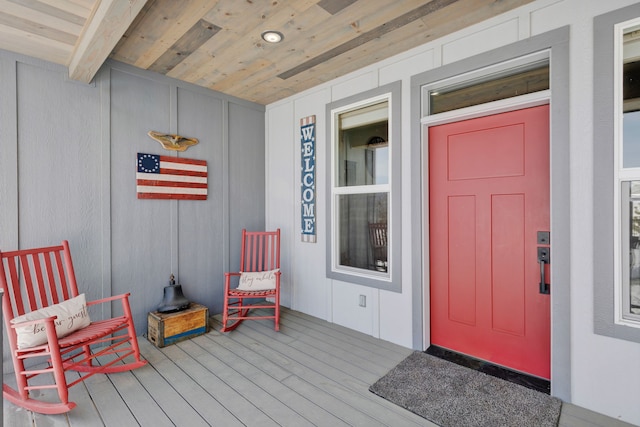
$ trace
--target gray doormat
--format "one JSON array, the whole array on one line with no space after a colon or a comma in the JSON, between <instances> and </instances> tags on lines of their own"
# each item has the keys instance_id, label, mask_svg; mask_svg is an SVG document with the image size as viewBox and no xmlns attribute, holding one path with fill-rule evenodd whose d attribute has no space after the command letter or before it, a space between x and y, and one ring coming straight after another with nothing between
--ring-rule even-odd
<instances>
[{"instance_id":1,"label":"gray doormat","mask_svg":"<svg viewBox=\"0 0 640 427\"><path fill-rule=\"evenodd\" d=\"M435 423L445 427L475 427L482 426L493 427L506 426L531 427L557 426L562 404L561 400L543 393L434 357L422 352L414 352L371 386L370 391Z\"/></svg>"}]
</instances>

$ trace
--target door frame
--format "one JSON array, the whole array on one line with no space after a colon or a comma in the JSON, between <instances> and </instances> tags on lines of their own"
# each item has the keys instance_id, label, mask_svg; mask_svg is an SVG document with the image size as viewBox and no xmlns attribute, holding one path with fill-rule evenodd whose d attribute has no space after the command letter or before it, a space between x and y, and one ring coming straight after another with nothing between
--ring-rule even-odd
<instances>
[{"instance_id":1,"label":"door frame","mask_svg":"<svg viewBox=\"0 0 640 427\"><path fill-rule=\"evenodd\" d=\"M424 192L425 178L429 173L424 167L422 110L423 100L423 87L459 76L463 77L479 70L503 64L546 50L550 64L550 94L546 95L550 108L550 201L551 245L554 249L551 270L552 283L551 300L551 394L565 401L571 401L571 351L570 248L570 224L569 207L570 191L569 104L569 46L570 32L567 26L538 35L453 63L411 77L411 145L410 156L411 168L412 198L418 202L411 206L412 304L413 349L424 350L429 344L428 328L429 322L428 269L424 268L424 260L428 258L428 230L424 229L425 218L428 213L428 192Z\"/></svg>"}]
</instances>

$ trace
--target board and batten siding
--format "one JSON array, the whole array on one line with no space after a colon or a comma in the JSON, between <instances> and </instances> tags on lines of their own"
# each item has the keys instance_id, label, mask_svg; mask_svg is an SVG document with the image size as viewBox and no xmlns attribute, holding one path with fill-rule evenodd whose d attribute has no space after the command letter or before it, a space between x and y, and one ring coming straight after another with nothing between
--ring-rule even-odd
<instances>
[{"instance_id":1,"label":"board and batten siding","mask_svg":"<svg viewBox=\"0 0 640 427\"><path fill-rule=\"evenodd\" d=\"M68 79L67 68L0 50L0 127L3 133L0 146L0 246L3 250L60 244L63 239L69 240L80 289L91 299L129 292L137 334L147 334L147 312L157 310L173 272L187 299L207 306L212 314L222 312L223 272L238 268L241 228L263 229L265 208L264 175L264 107L109 60L89 85ZM151 130L199 138L199 144L179 153L179 157L206 160L208 168L208 200L138 200L136 192L136 152L174 156L146 134ZM92 310L89 315L99 318L110 313ZM5 369L11 369L10 357L4 353Z\"/></svg>"}]
</instances>

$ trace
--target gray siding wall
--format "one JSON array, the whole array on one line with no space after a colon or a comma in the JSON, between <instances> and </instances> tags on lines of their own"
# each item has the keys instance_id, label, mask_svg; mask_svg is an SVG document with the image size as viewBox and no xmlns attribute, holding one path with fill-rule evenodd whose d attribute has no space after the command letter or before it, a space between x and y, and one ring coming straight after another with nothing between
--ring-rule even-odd
<instances>
[{"instance_id":1,"label":"gray siding wall","mask_svg":"<svg viewBox=\"0 0 640 427\"><path fill-rule=\"evenodd\" d=\"M131 291L131 304L138 334L147 333L147 312L156 310L172 272L176 277L188 299L208 306L212 314L222 311L223 272L237 269L241 228L263 229L265 224L264 149L264 107L111 61L102 68L91 85L79 84L68 80L66 68L0 50L0 251L57 244L69 239L80 289L92 299ZM208 197L206 201L137 200L135 183L136 152L175 156L146 135L149 130L179 134L200 139L200 143L181 153L179 157L206 160L208 167ZM97 318L111 314L109 306L102 312L90 312Z\"/></svg>"}]
</instances>

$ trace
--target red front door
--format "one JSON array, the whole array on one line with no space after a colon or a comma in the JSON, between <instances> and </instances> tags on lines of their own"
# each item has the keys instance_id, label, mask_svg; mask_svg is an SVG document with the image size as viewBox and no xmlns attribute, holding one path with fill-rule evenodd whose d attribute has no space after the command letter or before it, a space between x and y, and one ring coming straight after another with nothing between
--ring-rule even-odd
<instances>
[{"instance_id":1,"label":"red front door","mask_svg":"<svg viewBox=\"0 0 640 427\"><path fill-rule=\"evenodd\" d=\"M550 380L550 295L539 293L540 265L537 261L537 231L549 231L549 106L540 106L479 118L429 128L429 203L431 343L455 351Z\"/></svg>"}]
</instances>

